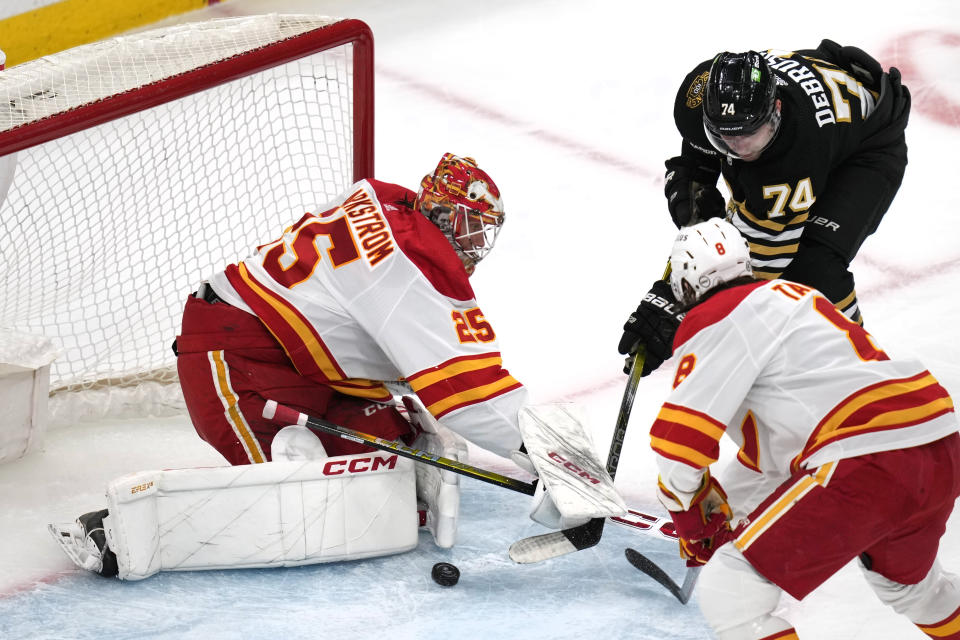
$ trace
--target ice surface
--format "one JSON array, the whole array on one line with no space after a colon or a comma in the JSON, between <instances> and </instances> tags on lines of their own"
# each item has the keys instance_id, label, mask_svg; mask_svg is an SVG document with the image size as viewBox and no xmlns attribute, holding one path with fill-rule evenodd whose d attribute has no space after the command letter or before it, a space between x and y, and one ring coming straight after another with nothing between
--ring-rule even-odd
<instances>
[{"instance_id":1,"label":"ice surface","mask_svg":"<svg viewBox=\"0 0 960 640\"><path fill-rule=\"evenodd\" d=\"M863 48L902 68L915 100L908 133L910 163L902 189L878 232L868 240L854 264L866 325L887 353L920 357L954 395L960 397L960 351L954 326L959 313L960 238L955 153L960 123L960 74L957 64L960 6L948 0L870 3L807 2L800 6L775 5L750 11L715 2L658 3L566 0L459 2L451 0L229 0L190 17L285 11L360 17L373 27L377 50L377 176L414 187L445 151L475 156L504 193L508 221L495 250L472 279L485 313L497 329L507 368L529 387L535 400L583 402L598 450L606 452L625 380L615 347L623 320L663 268L674 232L662 202L662 161L679 150L671 115L676 88L689 67L723 49L815 47L823 37ZM293 569L162 574L136 584L105 580L75 571L43 529L47 522L66 521L103 504L103 484L112 477L141 469L223 464L219 457L196 437L185 417L72 425L49 433L46 450L0 468L0 638L497 638L531 640L562 638L709 638L695 601L685 607L623 560L623 547L632 545L681 578L683 569L672 544L611 524L598 547L539 565L514 566L505 555L511 541L543 530L527 519L527 498L465 478L459 545L439 551L424 533L417 551L390 558ZM900 640L918 636L915 628L879 603L851 564L801 603L784 598L783 612L808 640ZM668 366L642 381L616 482L632 507L660 514L653 495L655 475L645 433L670 385ZM941 546L944 566L960 573L960 516L953 516ZM453 561L463 573L459 585L443 589L429 580L431 566L441 560ZM472 462L509 474L515 470L508 462L478 451Z\"/></svg>"}]
</instances>

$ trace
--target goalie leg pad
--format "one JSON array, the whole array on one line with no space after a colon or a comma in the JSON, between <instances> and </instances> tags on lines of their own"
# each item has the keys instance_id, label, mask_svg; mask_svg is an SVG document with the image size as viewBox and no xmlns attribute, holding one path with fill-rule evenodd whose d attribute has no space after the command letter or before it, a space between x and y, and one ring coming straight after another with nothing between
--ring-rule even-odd
<instances>
[{"instance_id":1,"label":"goalie leg pad","mask_svg":"<svg viewBox=\"0 0 960 640\"><path fill-rule=\"evenodd\" d=\"M160 571L291 566L373 557L406 551L416 547L418 526L413 462L393 454L374 452L300 462L278 462L230 467L141 472L120 478L107 485L108 515L103 521L108 545L116 556L120 579L140 580Z\"/></svg>"},{"instance_id":2,"label":"goalie leg pad","mask_svg":"<svg viewBox=\"0 0 960 640\"><path fill-rule=\"evenodd\" d=\"M460 475L448 470L444 470L427 464L415 464L417 499L424 505L426 512L426 527L432 532L436 545L442 548L449 548L455 544L459 513L460 491ZM462 437L437 422L423 409L415 419L422 432L411 446L416 449L461 462L466 462L468 457L466 442ZM414 415L408 404L408 410Z\"/></svg>"},{"instance_id":3,"label":"goalie leg pad","mask_svg":"<svg viewBox=\"0 0 960 640\"><path fill-rule=\"evenodd\" d=\"M786 632L794 629L789 622L772 614L778 606L782 590L762 576L755 570L733 544L726 544L719 548L700 573L698 588L698 602L703 615L714 631L718 640L755 640L759 638L778 637L778 633Z\"/></svg>"}]
</instances>

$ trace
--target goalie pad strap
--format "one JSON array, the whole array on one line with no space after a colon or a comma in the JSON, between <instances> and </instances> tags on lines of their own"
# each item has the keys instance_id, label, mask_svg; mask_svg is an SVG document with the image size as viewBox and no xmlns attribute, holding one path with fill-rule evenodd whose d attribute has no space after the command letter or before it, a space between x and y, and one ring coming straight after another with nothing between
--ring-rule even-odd
<instances>
[{"instance_id":1,"label":"goalie pad strap","mask_svg":"<svg viewBox=\"0 0 960 640\"><path fill-rule=\"evenodd\" d=\"M372 557L411 550L417 545L418 523L413 462L398 456L379 452L342 456L302 462L278 462L241 466L140 472L115 479L107 487L108 516L103 520L109 546L116 554L120 579L141 580L159 571L290 566Z\"/></svg>"}]
</instances>

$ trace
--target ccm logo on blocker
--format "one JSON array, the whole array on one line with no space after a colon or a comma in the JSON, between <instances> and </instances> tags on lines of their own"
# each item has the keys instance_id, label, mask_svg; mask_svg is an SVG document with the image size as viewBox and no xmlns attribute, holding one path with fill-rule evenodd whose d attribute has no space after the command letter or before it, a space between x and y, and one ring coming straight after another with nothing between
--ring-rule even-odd
<instances>
[{"instance_id":1,"label":"ccm logo on blocker","mask_svg":"<svg viewBox=\"0 0 960 640\"><path fill-rule=\"evenodd\" d=\"M600 480L592 476L586 471L575 464L567 460L562 456L555 452L550 452L547 456L564 468L571 471L579 477L584 478L592 484L599 484Z\"/></svg>"}]
</instances>

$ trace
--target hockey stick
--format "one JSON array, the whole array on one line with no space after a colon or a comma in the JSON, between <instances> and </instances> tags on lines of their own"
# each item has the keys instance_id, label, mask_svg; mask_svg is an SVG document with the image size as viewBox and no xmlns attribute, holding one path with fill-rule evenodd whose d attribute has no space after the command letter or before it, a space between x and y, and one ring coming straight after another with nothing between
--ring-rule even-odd
<instances>
[{"instance_id":1,"label":"hockey stick","mask_svg":"<svg viewBox=\"0 0 960 640\"><path fill-rule=\"evenodd\" d=\"M678 586L674 580L661 568L647 557L631 548L626 548L625 553L626 559L636 568L649 576L668 590L678 599L681 604L687 604L692 594L701 567L689 567L684 577L682 586Z\"/></svg>"},{"instance_id":2,"label":"hockey stick","mask_svg":"<svg viewBox=\"0 0 960 640\"><path fill-rule=\"evenodd\" d=\"M531 496L535 494L535 483L529 483L424 451L412 448L401 443L381 438L332 423L322 419L310 416L271 400L267 400L262 415L266 419L291 425L295 424L369 446L373 448L392 452L407 458L443 469Z\"/></svg>"},{"instance_id":3,"label":"hockey stick","mask_svg":"<svg viewBox=\"0 0 960 640\"><path fill-rule=\"evenodd\" d=\"M414 460L527 495L533 495L537 484L526 482L413 448L395 441L387 440L368 434L350 429L297 411L268 399L262 413L264 418L287 424L296 424L385 451L389 451ZM610 519L621 525L672 540L677 539L670 521L628 508L628 513L621 517L614 517Z\"/></svg>"},{"instance_id":4,"label":"hockey stick","mask_svg":"<svg viewBox=\"0 0 960 640\"><path fill-rule=\"evenodd\" d=\"M595 546L601 539L605 518L594 518L580 526L530 537L516 541L509 547L509 556L515 562L523 564L538 562ZM626 430L645 360L645 349L641 347L637 352L634 358L615 427L606 465L611 480L615 478Z\"/></svg>"}]
</instances>

